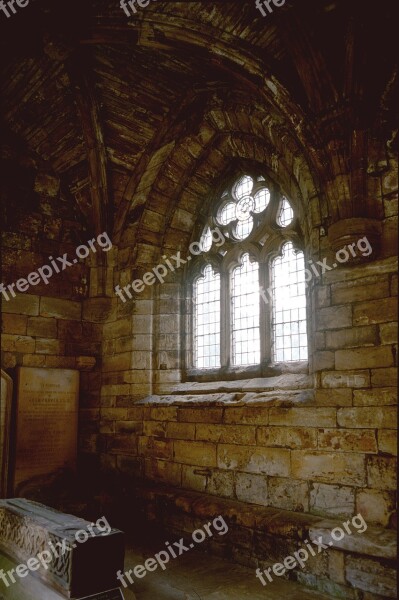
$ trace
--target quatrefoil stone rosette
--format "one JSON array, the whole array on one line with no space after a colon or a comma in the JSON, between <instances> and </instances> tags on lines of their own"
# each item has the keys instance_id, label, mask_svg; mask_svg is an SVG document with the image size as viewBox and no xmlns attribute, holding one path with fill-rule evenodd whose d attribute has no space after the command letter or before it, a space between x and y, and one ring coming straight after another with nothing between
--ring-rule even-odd
<instances>
[{"instance_id":1,"label":"quatrefoil stone rosette","mask_svg":"<svg viewBox=\"0 0 399 600\"><path fill-rule=\"evenodd\" d=\"M255 209L255 204L254 199L249 196L244 196L237 202L236 207L236 216L237 220L242 221L246 221L252 218L251 214Z\"/></svg>"},{"instance_id":2,"label":"quatrefoil stone rosette","mask_svg":"<svg viewBox=\"0 0 399 600\"><path fill-rule=\"evenodd\" d=\"M246 174L235 180L234 184L224 191L221 197L218 210L210 217L201 237L202 250L209 257L219 255L225 256L237 244L244 242L251 237L251 241L262 245L267 237L275 236L279 229L283 229L291 225L294 219L294 213L290 203L284 195L277 189L275 185L262 176L251 176ZM212 227L223 231L224 239L222 250L217 243L215 247L212 231Z\"/></svg>"},{"instance_id":3,"label":"quatrefoil stone rosette","mask_svg":"<svg viewBox=\"0 0 399 600\"><path fill-rule=\"evenodd\" d=\"M230 225L230 229L234 237L238 240L242 240L248 237L254 229L254 220L253 215L261 213L267 208L270 198L270 193L265 181L258 178L256 183L250 176L245 175L233 186L219 212L219 219L221 224L225 226Z\"/></svg>"}]
</instances>

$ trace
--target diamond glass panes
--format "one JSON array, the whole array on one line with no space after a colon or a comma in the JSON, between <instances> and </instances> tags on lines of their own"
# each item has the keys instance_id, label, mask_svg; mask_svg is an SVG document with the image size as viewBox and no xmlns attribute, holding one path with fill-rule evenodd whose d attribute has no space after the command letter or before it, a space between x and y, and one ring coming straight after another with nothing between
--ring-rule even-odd
<instances>
[{"instance_id":1,"label":"diamond glass panes","mask_svg":"<svg viewBox=\"0 0 399 600\"><path fill-rule=\"evenodd\" d=\"M251 263L247 253L242 258L241 266L234 269L232 273L231 296L231 319L232 359L233 365L238 366L260 364L260 330L259 326L260 320L259 271L258 262Z\"/></svg>"},{"instance_id":2,"label":"diamond glass panes","mask_svg":"<svg viewBox=\"0 0 399 600\"><path fill-rule=\"evenodd\" d=\"M212 266L208 265L204 270L203 276L198 279L194 285L194 363L197 368L216 368L220 367L220 323L221 319L220 310L220 276L213 272Z\"/></svg>"},{"instance_id":3,"label":"diamond glass panes","mask_svg":"<svg viewBox=\"0 0 399 600\"><path fill-rule=\"evenodd\" d=\"M243 197L251 194L253 186L253 181L251 177L247 175L245 175L238 181L234 188L234 195L237 200L239 200Z\"/></svg>"},{"instance_id":4,"label":"diamond glass panes","mask_svg":"<svg viewBox=\"0 0 399 600\"><path fill-rule=\"evenodd\" d=\"M280 211L278 217L278 224L283 227L290 225L293 220L294 216L294 214L291 206L285 196L282 200L280 207Z\"/></svg>"},{"instance_id":5,"label":"diamond glass panes","mask_svg":"<svg viewBox=\"0 0 399 600\"><path fill-rule=\"evenodd\" d=\"M213 240L211 232L209 227L207 227L204 232L201 238L201 248L203 252L207 252L211 249Z\"/></svg>"},{"instance_id":6,"label":"diamond glass panes","mask_svg":"<svg viewBox=\"0 0 399 600\"><path fill-rule=\"evenodd\" d=\"M254 198L255 204L254 208L254 212L259 213L266 209L269 203L270 199L270 193L268 189L267 188L263 188L255 194Z\"/></svg>"},{"instance_id":7,"label":"diamond glass panes","mask_svg":"<svg viewBox=\"0 0 399 600\"><path fill-rule=\"evenodd\" d=\"M275 259L272 265L272 285L273 307L272 319L273 339L273 354L275 362L280 362L304 360L308 359L306 315L305 277L304 256L302 252L295 253L292 243L288 242L283 247L282 256Z\"/></svg>"}]
</instances>

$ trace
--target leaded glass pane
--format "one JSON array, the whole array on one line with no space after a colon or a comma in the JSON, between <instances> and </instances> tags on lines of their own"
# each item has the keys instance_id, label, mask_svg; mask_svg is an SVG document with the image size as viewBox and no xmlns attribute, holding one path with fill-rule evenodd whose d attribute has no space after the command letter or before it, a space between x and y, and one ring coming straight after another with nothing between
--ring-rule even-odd
<instances>
[{"instance_id":1,"label":"leaded glass pane","mask_svg":"<svg viewBox=\"0 0 399 600\"><path fill-rule=\"evenodd\" d=\"M201 247L203 252L207 252L211 249L213 238L212 240L212 235L209 227L207 227L203 234L203 235L201 239Z\"/></svg>"},{"instance_id":2,"label":"leaded glass pane","mask_svg":"<svg viewBox=\"0 0 399 600\"><path fill-rule=\"evenodd\" d=\"M308 350L306 320L306 294L304 256L302 252L295 253L292 243L288 242L283 247L283 255L274 260L272 266L272 287L273 309L272 321L273 335L273 354L275 362L285 362L303 360L308 359Z\"/></svg>"},{"instance_id":3,"label":"leaded glass pane","mask_svg":"<svg viewBox=\"0 0 399 600\"><path fill-rule=\"evenodd\" d=\"M252 190L253 186L253 181L251 177L246 175L239 180L234 189L234 193L237 200L241 199L242 197L250 194Z\"/></svg>"},{"instance_id":4,"label":"leaded glass pane","mask_svg":"<svg viewBox=\"0 0 399 600\"><path fill-rule=\"evenodd\" d=\"M294 214L291 206L286 198L284 197L281 203L280 214L279 212L278 220L278 224L283 227L290 225L293 220L294 216Z\"/></svg>"},{"instance_id":5,"label":"leaded glass pane","mask_svg":"<svg viewBox=\"0 0 399 600\"><path fill-rule=\"evenodd\" d=\"M212 268L209 264L204 270L203 276L196 281L194 285L194 363L197 368L215 368L220 367L220 278L219 274L214 273Z\"/></svg>"},{"instance_id":6,"label":"leaded glass pane","mask_svg":"<svg viewBox=\"0 0 399 600\"><path fill-rule=\"evenodd\" d=\"M268 189L264 188L255 194L254 199L255 203L254 212L259 213L266 209L269 203L270 199L270 193Z\"/></svg>"},{"instance_id":7,"label":"leaded glass pane","mask_svg":"<svg viewBox=\"0 0 399 600\"><path fill-rule=\"evenodd\" d=\"M251 263L248 253L242 257L242 266L234 269L232 273L231 294L232 320L232 361L234 365L241 366L258 364L260 361L260 329L259 325L260 309L259 282L259 265L255 262Z\"/></svg>"}]
</instances>

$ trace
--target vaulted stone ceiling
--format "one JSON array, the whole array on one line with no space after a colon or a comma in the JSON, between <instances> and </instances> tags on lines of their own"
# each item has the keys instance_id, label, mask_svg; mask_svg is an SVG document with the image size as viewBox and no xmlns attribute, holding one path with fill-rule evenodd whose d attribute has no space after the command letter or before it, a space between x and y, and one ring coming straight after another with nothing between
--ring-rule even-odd
<instances>
[{"instance_id":1,"label":"vaulted stone ceiling","mask_svg":"<svg viewBox=\"0 0 399 600\"><path fill-rule=\"evenodd\" d=\"M228 166L218 158L218 148L236 147L232 155L241 155L237 147L250 141L265 162L278 154L289 179L289 172L298 169L305 180L311 178L315 189L344 171L354 161L352 131L378 129L378 143L394 143L395 53L396 25L391 13L394 2L387 1L380 5L348 0L289 0L265 19L250 1L154 2L129 20L116 0L55 1L45 2L37 1L11 19L3 19L1 51L6 60L1 79L2 112L7 136L19 142L39 164L46 165L61 178L62 187L77 204L88 224L98 231L112 231L117 242L127 223L141 223L140 239L150 245L159 232L150 225L152 204L164 195L170 181L176 201L190 186L190 179L202 164L202 179ZM345 213L348 196L329 198L330 212ZM152 195L147 192L159 175L159 164L163 165L162 178ZM167 224L177 217L174 206ZM178 183L181 165L185 175ZM165 162L173 152L175 158Z\"/></svg>"}]
</instances>

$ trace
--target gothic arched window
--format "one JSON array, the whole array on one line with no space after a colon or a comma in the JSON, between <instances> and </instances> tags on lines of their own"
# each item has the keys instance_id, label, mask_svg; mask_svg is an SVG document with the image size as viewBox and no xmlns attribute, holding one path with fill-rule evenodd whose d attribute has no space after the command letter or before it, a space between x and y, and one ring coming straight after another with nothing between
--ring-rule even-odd
<instances>
[{"instance_id":1,"label":"gothic arched window","mask_svg":"<svg viewBox=\"0 0 399 600\"><path fill-rule=\"evenodd\" d=\"M276 184L259 174L241 174L221 195L207 221L201 240L202 255L193 261L192 291L191 353L189 357L190 366L196 369L212 369L262 366L308 359L304 255L301 249L297 218L289 199L282 194Z\"/></svg>"}]
</instances>

